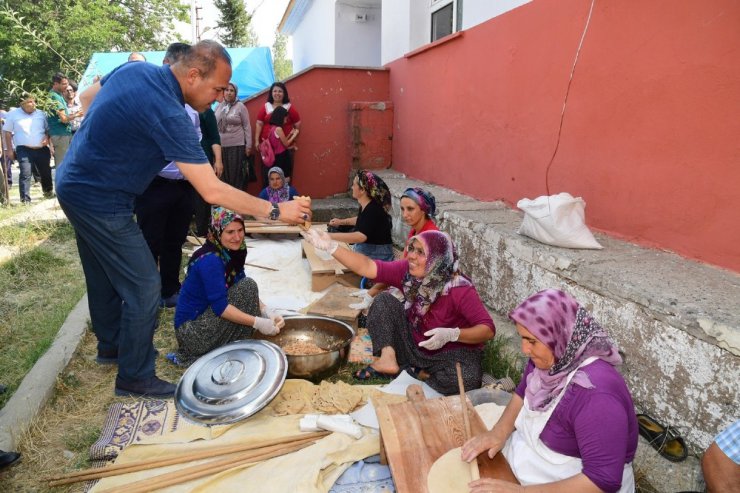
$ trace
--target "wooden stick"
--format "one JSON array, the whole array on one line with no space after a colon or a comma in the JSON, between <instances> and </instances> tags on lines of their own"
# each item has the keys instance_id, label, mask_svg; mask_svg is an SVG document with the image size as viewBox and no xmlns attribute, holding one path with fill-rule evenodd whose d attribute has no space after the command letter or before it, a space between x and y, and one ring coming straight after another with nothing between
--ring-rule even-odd
<instances>
[{"instance_id":1,"label":"wooden stick","mask_svg":"<svg viewBox=\"0 0 740 493\"><path fill-rule=\"evenodd\" d=\"M265 460L297 451L311 445L311 442L267 447L274 450L267 452L248 452L228 458L222 458L203 464L163 474L105 490L100 493L143 493L171 486L218 473L235 467Z\"/></svg>"},{"instance_id":2,"label":"wooden stick","mask_svg":"<svg viewBox=\"0 0 740 493\"><path fill-rule=\"evenodd\" d=\"M259 268L271 271L279 271L279 269L274 268L261 265L247 262L245 262L245 265L248 266Z\"/></svg>"},{"instance_id":3,"label":"wooden stick","mask_svg":"<svg viewBox=\"0 0 740 493\"><path fill-rule=\"evenodd\" d=\"M77 471L49 478L50 486L56 486L134 472L138 471L209 458L216 456L259 449L289 443L299 443L320 438L329 434L330 432L323 431L285 437L279 439L248 444L236 444L219 446L193 452L186 454L174 455L153 460L143 460L122 464L115 464L100 468Z\"/></svg>"},{"instance_id":4,"label":"wooden stick","mask_svg":"<svg viewBox=\"0 0 740 493\"><path fill-rule=\"evenodd\" d=\"M472 436L472 429L470 421L462 374L461 366L459 362L456 362L456 368L460 397L462 408L465 436L464 436L466 443ZM477 458L469 463L471 476L473 481L480 479Z\"/></svg>"}]
</instances>

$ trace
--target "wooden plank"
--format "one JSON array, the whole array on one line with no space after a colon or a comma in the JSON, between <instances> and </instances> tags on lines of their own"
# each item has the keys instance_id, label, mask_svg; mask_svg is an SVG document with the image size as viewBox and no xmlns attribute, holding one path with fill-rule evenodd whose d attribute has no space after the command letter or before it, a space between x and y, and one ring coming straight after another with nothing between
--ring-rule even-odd
<instances>
[{"instance_id":1,"label":"wooden plank","mask_svg":"<svg viewBox=\"0 0 740 493\"><path fill-rule=\"evenodd\" d=\"M357 288L349 287L340 284L336 284L328 290L324 296L307 307L306 313L325 316L341 320L356 326L358 316L361 310L350 308L348 304L360 302L358 298L350 296L351 293L357 290Z\"/></svg>"},{"instance_id":2,"label":"wooden plank","mask_svg":"<svg viewBox=\"0 0 740 493\"><path fill-rule=\"evenodd\" d=\"M417 390L412 390L408 395L412 401L384 406L376 410L379 419L381 438L398 493L427 493L427 475L432 465L438 458L449 450L462 445L465 439L465 429L462 414L462 406L459 396L452 396L429 400L419 399ZM480 477L502 479L517 482L504 457L500 453L492 460L484 453L478 457ZM470 412L470 418L473 435L485 432L486 428L477 412ZM474 411L470 402L466 400L469 411Z\"/></svg>"},{"instance_id":3,"label":"wooden plank","mask_svg":"<svg viewBox=\"0 0 740 493\"><path fill-rule=\"evenodd\" d=\"M301 243L304 256L308 259L312 274L323 273L327 273L336 274L337 271L346 272L350 270L334 258L327 259L321 258L312 245L305 240L302 240ZM345 243L340 243L340 247L346 248L350 247Z\"/></svg>"},{"instance_id":4,"label":"wooden plank","mask_svg":"<svg viewBox=\"0 0 740 493\"><path fill-rule=\"evenodd\" d=\"M281 225L275 224L273 225L245 225L245 233L250 234L299 234L301 230L300 226L295 225Z\"/></svg>"}]
</instances>

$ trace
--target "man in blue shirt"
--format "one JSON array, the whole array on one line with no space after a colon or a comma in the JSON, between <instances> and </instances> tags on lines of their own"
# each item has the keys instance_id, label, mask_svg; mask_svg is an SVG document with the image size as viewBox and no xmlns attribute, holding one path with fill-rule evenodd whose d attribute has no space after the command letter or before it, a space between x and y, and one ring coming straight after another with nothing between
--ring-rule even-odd
<instances>
[{"instance_id":1,"label":"man in blue shirt","mask_svg":"<svg viewBox=\"0 0 740 493\"><path fill-rule=\"evenodd\" d=\"M182 258L182 245L185 241L188 231L195 204L195 191L176 166L175 162L171 162L159 172L143 193L135 201L136 220L159 268L161 283L161 305L170 309L176 306L181 283L179 278ZM183 43L172 43L168 48L162 63L169 65L177 62L189 51L190 45ZM201 140L200 120L199 113L186 104L185 108L191 119L199 141Z\"/></svg>"},{"instance_id":2,"label":"man in blue shirt","mask_svg":"<svg viewBox=\"0 0 740 493\"><path fill-rule=\"evenodd\" d=\"M195 45L178 63L158 67L152 64L129 62L113 70L81 95L86 122L75 135L62 167L57 171L57 193L60 204L75 229L78 248L86 279L92 326L98 340L98 362L119 363L115 391L117 395L166 397L174 394L175 386L155 376L155 351L153 341L160 295L160 281L155 262L139 228L133 219L134 197L141 194L167 162L174 161L182 174L206 201L244 214L266 216L298 224L311 218L308 202L295 200L273 207L270 203L228 186L217 178L207 160L184 106L188 104L197 111L203 111L221 96L231 77L231 60L225 49L214 41L203 41Z\"/></svg>"}]
</instances>

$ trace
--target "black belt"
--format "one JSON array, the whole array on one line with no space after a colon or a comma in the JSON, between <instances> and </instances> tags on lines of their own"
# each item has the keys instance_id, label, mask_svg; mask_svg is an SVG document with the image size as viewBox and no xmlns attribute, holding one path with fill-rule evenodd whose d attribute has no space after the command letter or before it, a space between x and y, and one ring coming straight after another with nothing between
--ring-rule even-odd
<instances>
[{"instance_id":1,"label":"black belt","mask_svg":"<svg viewBox=\"0 0 740 493\"><path fill-rule=\"evenodd\" d=\"M189 184L188 180L184 179L171 179L160 176L155 176L154 180L152 181L155 183L182 183Z\"/></svg>"}]
</instances>

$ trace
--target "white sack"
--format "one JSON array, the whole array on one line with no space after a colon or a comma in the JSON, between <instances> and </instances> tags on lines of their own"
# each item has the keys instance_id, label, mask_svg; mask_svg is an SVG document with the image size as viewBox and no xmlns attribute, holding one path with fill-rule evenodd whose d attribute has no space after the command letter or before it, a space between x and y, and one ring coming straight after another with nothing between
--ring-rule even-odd
<instances>
[{"instance_id":1,"label":"white sack","mask_svg":"<svg viewBox=\"0 0 740 493\"><path fill-rule=\"evenodd\" d=\"M585 201L580 197L575 198L566 192L550 196L540 196L533 200L527 199L520 200L517 205L525 214L518 233L529 237L546 244L565 248L598 249L604 248L596 240L585 223Z\"/></svg>"}]
</instances>

